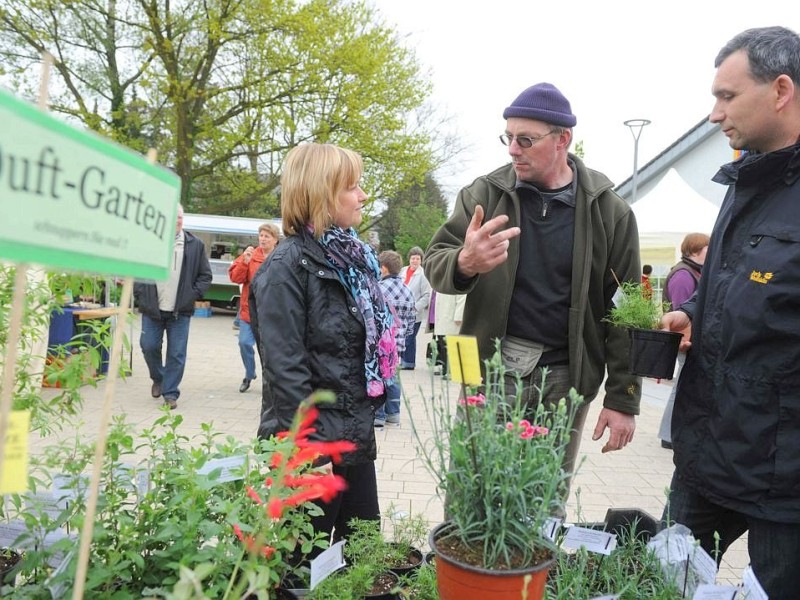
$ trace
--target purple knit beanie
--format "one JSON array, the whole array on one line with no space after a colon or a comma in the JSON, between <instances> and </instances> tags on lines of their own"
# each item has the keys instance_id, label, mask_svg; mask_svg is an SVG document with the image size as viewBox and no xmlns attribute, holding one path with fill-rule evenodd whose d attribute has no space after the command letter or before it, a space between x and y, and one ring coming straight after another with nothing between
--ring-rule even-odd
<instances>
[{"instance_id":1,"label":"purple knit beanie","mask_svg":"<svg viewBox=\"0 0 800 600\"><path fill-rule=\"evenodd\" d=\"M549 83L538 83L526 89L503 111L503 118L519 117L537 120L557 126L568 127L574 127L578 121L572 113L570 103L556 87Z\"/></svg>"}]
</instances>

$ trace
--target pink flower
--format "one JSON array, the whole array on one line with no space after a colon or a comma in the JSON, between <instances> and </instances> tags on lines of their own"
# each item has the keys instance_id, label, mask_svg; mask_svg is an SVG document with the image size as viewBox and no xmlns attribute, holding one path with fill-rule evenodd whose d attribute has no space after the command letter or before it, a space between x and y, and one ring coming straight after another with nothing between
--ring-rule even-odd
<instances>
[{"instance_id":1,"label":"pink flower","mask_svg":"<svg viewBox=\"0 0 800 600\"><path fill-rule=\"evenodd\" d=\"M506 426L506 430L508 431L512 431L515 427L513 423L511 422L507 422Z\"/></svg>"},{"instance_id":2,"label":"pink flower","mask_svg":"<svg viewBox=\"0 0 800 600\"><path fill-rule=\"evenodd\" d=\"M465 399L459 399L459 404L463 406L465 405L472 406L484 406L486 402L485 396L479 393L479 394L473 396L469 396Z\"/></svg>"}]
</instances>

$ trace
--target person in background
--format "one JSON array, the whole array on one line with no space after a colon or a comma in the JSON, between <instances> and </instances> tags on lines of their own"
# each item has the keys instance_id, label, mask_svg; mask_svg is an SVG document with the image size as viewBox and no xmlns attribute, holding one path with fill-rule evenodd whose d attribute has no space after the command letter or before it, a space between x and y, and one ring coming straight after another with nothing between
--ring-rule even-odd
<instances>
[{"instance_id":1,"label":"person in background","mask_svg":"<svg viewBox=\"0 0 800 600\"><path fill-rule=\"evenodd\" d=\"M239 387L239 392L243 393L248 390L252 381L256 379L255 356L255 338L250 323L249 294L250 283L260 267L278 243L280 236L280 231L276 225L269 223L260 224L258 231L259 239L257 247L249 246L243 252L230 266L228 271L231 282L241 285L240 301L237 316L239 323L238 343L242 360L245 370L245 376Z\"/></svg>"},{"instance_id":2,"label":"person in background","mask_svg":"<svg viewBox=\"0 0 800 600\"><path fill-rule=\"evenodd\" d=\"M479 179L460 191L451 217L434 235L426 253L427 274L438 293L467 295L461 334L477 336L481 361L493 357L497 338L501 340L502 361L509 371L505 392L510 395L516 391L516 374L523 379L523 398L532 413L539 401L544 366L548 372L542 400L549 405L557 402L574 387L587 401L578 409L564 467L567 472L572 472L588 407L605 378L605 394L592 439L599 440L607 428L611 432L602 452L619 450L632 441L641 393L641 379L628 373L628 333L605 322L619 281L641 281L637 223L629 205L613 191L613 184L604 174L588 169L578 157L568 152L577 120L565 96L551 83L539 83L524 90L505 110L506 129L499 139L507 148L512 162Z\"/></svg>"},{"instance_id":3,"label":"person in background","mask_svg":"<svg viewBox=\"0 0 800 600\"><path fill-rule=\"evenodd\" d=\"M681 343L688 352L678 383L672 425L675 470L663 519L666 525L675 521L688 527L704 549L719 561L732 543L746 532L750 566L770 600L796 599L800 588L800 372L800 108L800 35L786 28L777 26L749 29L735 36L720 50L715 61L716 73L711 88L715 101L708 120L719 125L733 149L749 149L746 156L723 166L712 180L728 188L711 236L701 277L693 297L662 317L662 328L682 332L691 324L691 339Z\"/></svg>"},{"instance_id":4,"label":"person in background","mask_svg":"<svg viewBox=\"0 0 800 600\"><path fill-rule=\"evenodd\" d=\"M257 310L250 317L257 329L264 379L259 437L265 439L289 428L300 403L316 390L333 390L336 402L317 405L319 413L308 439L312 441L351 441L357 449L344 455L341 463L324 465L345 480L348 488L329 503L319 502L324 514L311 518L314 529L334 535L336 540L349 536L351 519L380 520L375 465L377 448L373 425L376 408L385 402L387 385L392 384L398 364L395 339L395 320L381 290L378 257L370 246L359 239L354 228L362 222L362 210L367 197L359 185L364 165L358 153L329 144L305 143L294 148L286 155L281 174L281 213L285 237L252 280L250 294Z\"/></svg>"},{"instance_id":5,"label":"person in background","mask_svg":"<svg viewBox=\"0 0 800 600\"><path fill-rule=\"evenodd\" d=\"M414 296L399 275L402 265L402 258L399 253L389 250L380 253L378 258L382 277L380 283L385 299L393 311L396 320L395 339L397 345L398 355L402 354L407 333L413 328L416 318L416 310ZM378 407L374 421L375 427L382 428L386 423L395 424L400 424L400 409L402 389L398 372L391 384L387 385L387 397L385 405Z\"/></svg>"},{"instance_id":6,"label":"person in background","mask_svg":"<svg viewBox=\"0 0 800 600\"><path fill-rule=\"evenodd\" d=\"M435 312L434 337L437 352L436 365L441 366L441 374L443 378L448 378L448 360L446 336L459 334L461 326L466 299L466 295L455 295L435 293Z\"/></svg>"},{"instance_id":7,"label":"person in background","mask_svg":"<svg viewBox=\"0 0 800 600\"><path fill-rule=\"evenodd\" d=\"M681 260L672 267L666 278L663 291L663 301L669 305L664 309L668 311L678 308L694 294L700 277L710 238L707 234L699 233L691 233L686 235L681 245ZM677 385L674 384L662 417L659 433L662 448L672 449L671 424ZM678 352L678 377L685 361L686 352ZM684 334L688 340L691 336L690 326Z\"/></svg>"},{"instance_id":8,"label":"person in background","mask_svg":"<svg viewBox=\"0 0 800 600\"><path fill-rule=\"evenodd\" d=\"M414 370L416 362L416 339L423 319L427 317L430 300L431 287L426 277L422 266L423 250L416 246L410 249L408 253L409 265L402 269L400 275L406 285L411 291L415 299L417 314L413 330L409 332L406 338L405 349L401 358L401 367L405 370Z\"/></svg>"},{"instance_id":9,"label":"person in background","mask_svg":"<svg viewBox=\"0 0 800 600\"><path fill-rule=\"evenodd\" d=\"M642 295L647 299L653 299L653 289L652 284L650 280L650 276L653 269L651 265L645 264L642 268L641 282L642 290Z\"/></svg>"},{"instance_id":10,"label":"person in background","mask_svg":"<svg viewBox=\"0 0 800 600\"><path fill-rule=\"evenodd\" d=\"M203 242L188 231L183 231L183 207L178 205L175 242L171 269L167 281L154 283L136 283L133 292L136 303L142 315L142 324L140 344L152 383L151 394L153 398L163 397L164 404L171 409L177 408L177 401L180 396L179 388L184 372L190 324L195 302L202 299L212 280L212 273ZM165 332L167 341L166 362L162 354L163 339Z\"/></svg>"}]
</instances>

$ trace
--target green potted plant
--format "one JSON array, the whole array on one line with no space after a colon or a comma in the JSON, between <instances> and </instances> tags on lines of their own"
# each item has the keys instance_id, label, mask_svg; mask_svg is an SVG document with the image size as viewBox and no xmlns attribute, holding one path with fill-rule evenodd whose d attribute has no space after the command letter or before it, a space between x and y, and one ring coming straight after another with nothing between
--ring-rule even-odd
<instances>
[{"instance_id":1,"label":"green potted plant","mask_svg":"<svg viewBox=\"0 0 800 600\"><path fill-rule=\"evenodd\" d=\"M684 596L674 583L665 576L658 558L646 547L651 533L645 529L640 531L638 522L634 521L626 525L612 528L618 536L618 543L615 549L607 556L590 553L584 548L571 552L560 553L547 581L547 597L553 600L572 600L576 598L618 598L622 600L676 600Z\"/></svg>"},{"instance_id":2,"label":"green potted plant","mask_svg":"<svg viewBox=\"0 0 800 600\"><path fill-rule=\"evenodd\" d=\"M615 303L606 319L611 325L628 329L630 338L629 369L632 374L660 379L672 379L682 334L658 329L664 306L658 305L645 291L640 283L622 282L614 299Z\"/></svg>"},{"instance_id":3,"label":"green potted plant","mask_svg":"<svg viewBox=\"0 0 800 600\"><path fill-rule=\"evenodd\" d=\"M411 420L424 463L437 482L437 488L444 501L447 520L433 529L429 538L430 547L436 554L436 568L439 594L443 600L497 599L526 597L530 600L543 597L547 571L554 562L557 548L543 529L550 517L565 514L567 475L561 465L571 433L576 408L583 400L573 389L568 402L563 398L556 407L538 407L532 421L526 420L520 392L510 399L503 391L504 369L498 352L486 365L485 395L463 389L458 412L453 412L446 393L426 398L425 411L433 429L425 439Z\"/></svg>"},{"instance_id":4,"label":"green potted plant","mask_svg":"<svg viewBox=\"0 0 800 600\"><path fill-rule=\"evenodd\" d=\"M349 522L352 532L345 543L344 551L348 566L324 579L308 596L312 600L392 600L398 597L400 578L390 567L404 559L401 549L385 539L381 531L379 522L356 519Z\"/></svg>"},{"instance_id":5,"label":"green potted plant","mask_svg":"<svg viewBox=\"0 0 800 600\"><path fill-rule=\"evenodd\" d=\"M392 551L388 556L389 568L400 576L406 575L416 570L422 565L424 558L423 553L420 549L428 534L428 523L424 516L420 514L407 515L397 511L391 503L385 514L388 521L391 534L390 546Z\"/></svg>"}]
</instances>

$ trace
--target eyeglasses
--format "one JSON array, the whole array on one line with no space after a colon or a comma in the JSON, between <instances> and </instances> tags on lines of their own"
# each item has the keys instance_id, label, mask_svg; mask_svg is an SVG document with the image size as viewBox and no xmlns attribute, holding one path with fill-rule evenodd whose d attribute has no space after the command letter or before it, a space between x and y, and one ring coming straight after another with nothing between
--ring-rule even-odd
<instances>
[{"instance_id":1,"label":"eyeglasses","mask_svg":"<svg viewBox=\"0 0 800 600\"><path fill-rule=\"evenodd\" d=\"M503 134L499 136L501 143L506 146L510 146L512 142L516 139L517 143L520 147L525 149L529 148L551 134L555 132L553 129L545 134L536 137L524 136L516 136L508 134Z\"/></svg>"}]
</instances>

